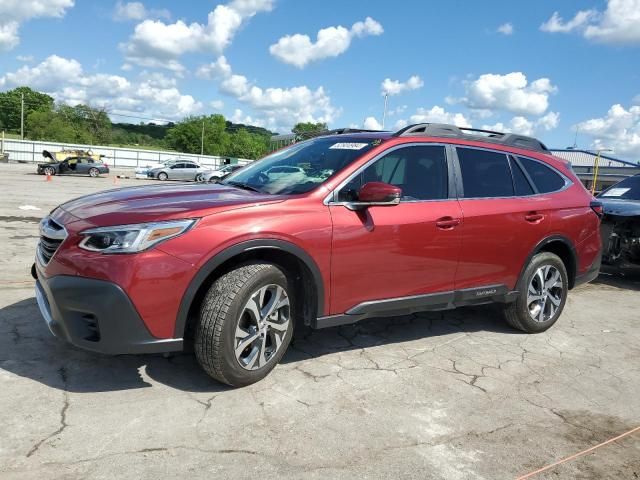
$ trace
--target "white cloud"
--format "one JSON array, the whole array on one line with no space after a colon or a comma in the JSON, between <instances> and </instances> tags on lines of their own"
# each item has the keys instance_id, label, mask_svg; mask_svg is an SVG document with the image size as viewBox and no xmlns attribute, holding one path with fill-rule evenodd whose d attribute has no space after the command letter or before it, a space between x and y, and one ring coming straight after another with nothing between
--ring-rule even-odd
<instances>
[{"instance_id":1,"label":"white cloud","mask_svg":"<svg viewBox=\"0 0 640 480\"><path fill-rule=\"evenodd\" d=\"M406 82L402 82L397 80L392 80L389 78L384 79L381 85L381 91L383 96L386 93L390 95L390 96L397 95L406 91L419 89L419 88L423 87L424 83L422 79L417 75L412 75Z\"/></svg>"},{"instance_id":2,"label":"white cloud","mask_svg":"<svg viewBox=\"0 0 640 480\"><path fill-rule=\"evenodd\" d=\"M0 78L0 88L11 88L25 85L53 96L56 101L73 105L83 103L102 108L113 114L140 115L145 117L162 118L176 120L201 110L202 104L189 95L182 94L177 88L175 79L169 78L159 73L142 72L135 82L121 76L100 73L96 74L87 74L77 60L52 55L36 66L23 66L16 71L7 73Z\"/></svg>"},{"instance_id":3,"label":"white cloud","mask_svg":"<svg viewBox=\"0 0 640 480\"><path fill-rule=\"evenodd\" d=\"M640 0L608 0L607 7L604 12L593 10L579 10L572 19L566 22L561 18L558 12L554 12L551 18L540 26L541 30L552 33L567 33L576 31L581 33L585 38L602 43L619 44L640 44Z\"/></svg>"},{"instance_id":4,"label":"white cloud","mask_svg":"<svg viewBox=\"0 0 640 480\"><path fill-rule=\"evenodd\" d=\"M368 17L362 22L357 22L349 29L342 26L324 28L318 31L315 42L306 34L287 35L279 39L277 43L270 46L269 50L272 55L282 62L302 68L309 63L331 57L335 57L345 52L349 47L353 38L358 37L381 35L384 31L382 26L376 21Z\"/></svg>"},{"instance_id":5,"label":"white cloud","mask_svg":"<svg viewBox=\"0 0 640 480\"><path fill-rule=\"evenodd\" d=\"M215 110L222 110L224 107L224 102L220 100L214 100L209 103L209 105Z\"/></svg>"},{"instance_id":6,"label":"white cloud","mask_svg":"<svg viewBox=\"0 0 640 480\"><path fill-rule=\"evenodd\" d=\"M331 105L331 100L322 87L313 90L306 86L299 86L287 88L272 87L264 88L258 86L242 75L234 74L225 58L218 58L211 70L215 70L214 78L218 78L220 82L219 88L222 93L229 95L253 109L257 114L257 118L251 118L256 122L275 131L287 130L297 122L323 122L330 123L340 114L340 110Z\"/></svg>"},{"instance_id":7,"label":"white cloud","mask_svg":"<svg viewBox=\"0 0 640 480\"><path fill-rule=\"evenodd\" d=\"M63 17L67 9L71 8L74 4L74 0L2 0L0 3L0 51L7 51L16 47L19 43L19 30L20 24L33 18L46 17Z\"/></svg>"},{"instance_id":8,"label":"white cloud","mask_svg":"<svg viewBox=\"0 0 640 480\"><path fill-rule=\"evenodd\" d=\"M616 154L628 157L635 161L640 160L640 106L631 106L628 110L619 104L615 104L610 108L605 116L597 118L590 119L580 123L576 127L581 134L585 134L591 137L593 141L591 146L594 148L613 148Z\"/></svg>"},{"instance_id":9,"label":"white cloud","mask_svg":"<svg viewBox=\"0 0 640 480\"><path fill-rule=\"evenodd\" d=\"M501 25L497 28L497 32L508 36L512 35L514 33L514 29L513 25L509 22L508 22Z\"/></svg>"},{"instance_id":10,"label":"white cloud","mask_svg":"<svg viewBox=\"0 0 640 480\"><path fill-rule=\"evenodd\" d=\"M187 53L202 52L220 54L231 42L236 33L243 23L257 13L272 10L273 0L234 0L225 5L218 5L208 14L207 23L203 24L195 22L188 24L181 20L168 24L162 21L148 19L136 25L134 32L128 42L120 45L124 53L127 62L147 67L158 68L167 68L174 71L180 71L184 69L178 61L179 57Z\"/></svg>"},{"instance_id":11,"label":"white cloud","mask_svg":"<svg viewBox=\"0 0 640 480\"><path fill-rule=\"evenodd\" d=\"M374 117L370 116L365 119L363 123L363 128L369 130L383 130L383 128L380 122Z\"/></svg>"},{"instance_id":12,"label":"white cloud","mask_svg":"<svg viewBox=\"0 0 640 480\"><path fill-rule=\"evenodd\" d=\"M511 132L529 136L533 136L542 132L551 130L557 127L559 122L559 114L555 112L550 112L545 115L537 119L533 120L528 119L522 116L516 116L511 119L507 125L501 122L491 125L483 125L481 129L503 132Z\"/></svg>"},{"instance_id":13,"label":"white cloud","mask_svg":"<svg viewBox=\"0 0 640 480\"><path fill-rule=\"evenodd\" d=\"M423 107L417 109L415 114L410 116L410 123L436 123L453 124L459 127L471 127L471 123L463 114L448 112L443 108L436 105L430 109L422 108Z\"/></svg>"},{"instance_id":14,"label":"white cloud","mask_svg":"<svg viewBox=\"0 0 640 480\"><path fill-rule=\"evenodd\" d=\"M147 9L143 3L135 1L136 2L126 2L118 1L115 6L113 18L117 21L126 21L133 20L138 21L151 18L161 18L170 19L171 15L167 9Z\"/></svg>"},{"instance_id":15,"label":"white cloud","mask_svg":"<svg viewBox=\"0 0 640 480\"><path fill-rule=\"evenodd\" d=\"M198 68L196 72L196 76L203 79L210 79L225 78L231 75L231 67L228 63L225 56L220 56L216 61L208 64L202 65Z\"/></svg>"},{"instance_id":16,"label":"white cloud","mask_svg":"<svg viewBox=\"0 0 640 480\"><path fill-rule=\"evenodd\" d=\"M31 55L19 55L15 58L19 61L25 63L30 63L34 61L34 57Z\"/></svg>"},{"instance_id":17,"label":"white cloud","mask_svg":"<svg viewBox=\"0 0 640 480\"><path fill-rule=\"evenodd\" d=\"M597 10L584 10L576 13L576 15L570 20L566 22L564 20L557 11L553 13L550 19L543 23L540 27L541 31L552 33L568 33L585 26L590 21L597 16Z\"/></svg>"},{"instance_id":18,"label":"white cloud","mask_svg":"<svg viewBox=\"0 0 640 480\"><path fill-rule=\"evenodd\" d=\"M541 115L546 111L549 105L549 95L557 91L556 87L552 85L550 80L546 78L537 79L529 84L525 75L520 72L513 72L505 75L495 74L484 74L467 84L466 91L466 97L457 101L473 109L503 110L522 115Z\"/></svg>"},{"instance_id":19,"label":"white cloud","mask_svg":"<svg viewBox=\"0 0 640 480\"><path fill-rule=\"evenodd\" d=\"M0 24L0 51L8 51L14 48L18 45L20 40L18 35L19 25L17 21L11 21L11 22Z\"/></svg>"}]
</instances>

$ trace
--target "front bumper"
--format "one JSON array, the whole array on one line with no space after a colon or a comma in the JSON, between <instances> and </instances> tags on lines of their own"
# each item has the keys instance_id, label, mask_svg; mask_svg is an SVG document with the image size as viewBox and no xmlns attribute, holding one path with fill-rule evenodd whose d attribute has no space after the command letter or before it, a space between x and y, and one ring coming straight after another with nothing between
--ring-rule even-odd
<instances>
[{"instance_id":1,"label":"front bumper","mask_svg":"<svg viewBox=\"0 0 640 480\"><path fill-rule=\"evenodd\" d=\"M183 349L183 338L160 339L151 335L125 292L116 284L105 281L66 275L59 275L48 278L39 275L36 284L36 298L40 311L53 335L83 349L108 354L129 354L179 351Z\"/></svg>"}]
</instances>

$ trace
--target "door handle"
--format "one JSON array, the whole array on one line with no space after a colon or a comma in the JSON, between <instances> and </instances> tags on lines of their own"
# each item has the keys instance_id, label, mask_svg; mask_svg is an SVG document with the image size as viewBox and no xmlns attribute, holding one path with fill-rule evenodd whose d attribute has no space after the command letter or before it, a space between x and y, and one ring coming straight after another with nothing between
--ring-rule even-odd
<instances>
[{"instance_id":1,"label":"door handle","mask_svg":"<svg viewBox=\"0 0 640 480\"><path fill-rule=\"evenodd\" d=\"M437 220L436 221L436 227L440 229L446 230L450 230L454 228L460 224L461 220L457 218L447 217L443 217Z\"/></svg>"},{"instance_id":2,"label":"door handle","mask_svg":"<svg viewBox=\"0 0 640 480\"><path fill-rule=\"evenodd\" d=\"M545 218L545 215L536 212L532 212L525 215L525 219L527 222L534 223L538 223Z\"/></svg>"}]
</instances>

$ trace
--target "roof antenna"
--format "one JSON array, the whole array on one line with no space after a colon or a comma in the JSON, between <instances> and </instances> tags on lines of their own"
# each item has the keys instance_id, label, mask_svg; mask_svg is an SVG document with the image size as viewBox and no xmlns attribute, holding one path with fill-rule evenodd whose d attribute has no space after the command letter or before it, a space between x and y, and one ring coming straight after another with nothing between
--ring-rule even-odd
<instances>
[{"instance_id":1,"label":"roof antenna","mask_svg":"<svg viewBox=\"0 0 640 480\"><path fill-rule=\"evenodd\" d=\"M572 148L573 150L577 149L577 138L579 130L579 125L576 125L576 129L574 138L574 142Z\"/></svg>"}]
</instances>

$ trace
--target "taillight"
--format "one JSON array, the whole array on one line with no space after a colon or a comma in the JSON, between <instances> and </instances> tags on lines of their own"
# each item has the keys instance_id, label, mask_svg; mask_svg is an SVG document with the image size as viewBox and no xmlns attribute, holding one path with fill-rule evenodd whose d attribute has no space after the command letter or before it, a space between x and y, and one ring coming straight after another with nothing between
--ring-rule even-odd
<instances>
[{"instance_id":1,"label":"taillight","mask_svg":"<svg viewBox=\"0 0 640 480\"><path fill-rule=\"evenodd\" d=\"M603 207L601 203L597 201L591 201L590 206L593 211L598 217L602 218L603 214L604 216L604 211Z\"/></svg>"}]
</instances>

